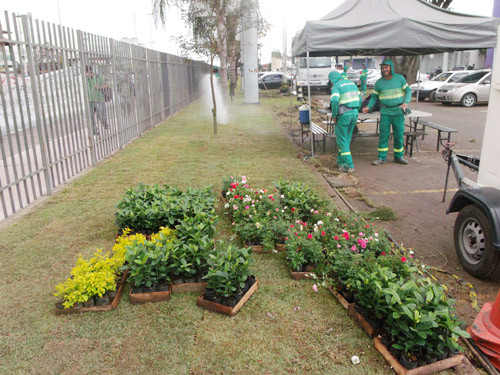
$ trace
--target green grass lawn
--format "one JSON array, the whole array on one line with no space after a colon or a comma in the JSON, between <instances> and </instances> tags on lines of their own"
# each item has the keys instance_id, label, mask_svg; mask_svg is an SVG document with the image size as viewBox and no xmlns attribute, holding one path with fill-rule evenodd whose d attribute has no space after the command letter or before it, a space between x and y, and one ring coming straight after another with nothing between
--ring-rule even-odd
<instances>
[{"instance_id":1,"label":"green grass lawn","mask_svg":"<svg viewBox=\"0 0 500 375\"><path fill-rule=\"evenodd\" d=\"M297 156L297 152L271 115L265 98L262 105L244 105L236 100L231 106L230 125L220 125L215 136L209 116L203 115L201 101L196 102L175 115L47 200L32 212L0 232L0 373L73 374L77 373L200 374L386 374L391 372L366 335L347 317L346 313L326 289L312 290L313 281L292 281L289 275L284 254L253 255L253 270L260 283L259 289L234 318L203 311L195 305L197 293L175 294L170 301L132 306L128 298L128 287L116 311L65 316L54 316L54 286L66 279L79 254L88 256L97 248L111 250L117 230L114 220L115 205L126 189L142 183L200 187L213 183L215 192L220 196L221 179L231 173L246 175L251 186L271 188L273 182L281 177L293 181L304 181L326 197L320 182ZM231 224L222 213L220 201L217 206L221 218L217 238L231 239ZM360 365L351 365L351 355L359 355Z\"/></svg>"}]
</instances>

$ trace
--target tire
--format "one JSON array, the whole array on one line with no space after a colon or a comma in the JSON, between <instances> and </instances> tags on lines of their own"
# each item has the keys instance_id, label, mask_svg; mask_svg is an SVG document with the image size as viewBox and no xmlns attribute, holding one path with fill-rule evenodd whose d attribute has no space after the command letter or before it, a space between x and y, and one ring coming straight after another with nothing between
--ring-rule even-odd
<instances>
[{"instance_id":1,"label":"tire","mask_svg":"<svg viewBox=\"0 0 500 375\"><path fill-rule=\"evenodd\" d=\"M435 96L436 92L436 90L434 90L430 92L428 97L430 102L435 103L437 102L437 100Z\"/></svg>"},{"instance_id":2,"label":"tire","mask_svg":"<svg viewBox=\"0 0 500 375\"><path fill-rule=\"evenodd\" d=\"M489 221L482 209L477 206L472 204L462 208L457 217L454 226L454 237L455 249L459 259L464 269L472 275L482 279L488 279L497 278L498 274L498 266L500 259L500 252L494 249L491 238L491 230Z\"/></svg>"},{"instance_id":3,"label":"tire","mask_svg":"<svg viewBox=\"0 0 500 375\"><path fill-rule=\"evenodd\" d=\"M477 100L476 96L472 93L467 93L462 97L461 101L461 105L464 107L471 107L475 105Z\"/></svg>"}]
</instances>

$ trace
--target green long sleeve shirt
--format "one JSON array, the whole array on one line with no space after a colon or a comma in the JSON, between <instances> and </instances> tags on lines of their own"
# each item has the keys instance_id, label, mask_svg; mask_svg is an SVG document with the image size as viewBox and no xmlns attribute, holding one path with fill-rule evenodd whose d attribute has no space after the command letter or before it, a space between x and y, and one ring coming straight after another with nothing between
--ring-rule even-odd
<instances>
[{"instance_id":1,"label":"green long sleeve shirt","mask_svg":"<svg viewBox=\"0 0 500 375\"><path fill-rule=\"evenodd\" d=\"M382 77L376 83L368 105L370 110L375 104L377 99L379 99L381 104L381 108L380 110L381 114L396 115L402 110L398 107L404 103L409 104L411 100L411 90L403 76L399 74L394 73L389 81Z\"/></svg>"}]
</instances>

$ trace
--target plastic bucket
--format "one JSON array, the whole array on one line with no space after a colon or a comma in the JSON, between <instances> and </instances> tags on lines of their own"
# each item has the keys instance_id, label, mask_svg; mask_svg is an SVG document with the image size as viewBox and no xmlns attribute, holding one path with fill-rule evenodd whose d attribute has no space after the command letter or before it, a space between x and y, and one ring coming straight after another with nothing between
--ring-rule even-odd
<instances>
[{"instance_id":1,"label":"plastic bucket","mask_svg":"<svg viewBox=\"0 0 500 375\"><path fill-rule=\"evenodd\" d=\"M309 123L309 106L307 105L303 105L299 107L299 121L304 124Z\"/></svg>"}]
</instances>

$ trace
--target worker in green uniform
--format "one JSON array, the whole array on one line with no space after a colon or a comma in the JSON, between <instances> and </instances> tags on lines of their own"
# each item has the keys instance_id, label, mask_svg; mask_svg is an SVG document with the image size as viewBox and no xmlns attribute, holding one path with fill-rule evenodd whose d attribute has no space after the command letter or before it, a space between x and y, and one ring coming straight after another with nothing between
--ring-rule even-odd
<instances>
[{"instance_id":1,"label":"worker in green uniform","mask_svg":"<svg viewBox=\"0 0 500 375\"><path fill-rule=\"evenodd\" d=\"M354 167L350 149L352 134L357 122L359 109L362 103L362 99L356 84L349 80L342 78L342 74L337 71L333 71L329 73L329 79L333 84L330 102L331 103L332 119L335 125L335 132L337 144L339 148L337 158L337 165L340 171L344 173L350 173L354 172Z\"/></svg>"},{"instance_id":2,"label":"worker in green uniform","mask_svg":"<svg viewBox=\"0 0 500 375\"><path fill-rule=\"evenodd\" d=\"M343 73L341 75L342 79L347 79L347 72L348 68L347 63L343 68Z\"/></svg>"},{"instance_id":3,"label":"worker in green uniform","mask_svg":"<svg viewBox=\"0 0 500 375\"><path fill-rule=\"evenodd\" d=\"M380 134L378 148L378 159L372 162L372 165L376 165L385 164L388 152L388 142L390 134L390 127L393 126L394 148L394 162L401 164L408 164L407 160L403 158L404 146L403 140L404 136L404 113L408 108L411 98L411 90L403 76L394 72L393 62L389 59L385 59L381 65L381 71L382 77L376 81L374 89L367 107L362 108L362 112L366 114L375 104L378 98L380 101Z\"/></svg>"},{"instance_id":4,"label":"worker in green uniform","mask_svg":"<svg viewBox=\"0 0 500 375\"><path fill-rule=\"evenodd\" d=\"M366 88L367 76L368 72L365 64L363 64L363 68L360 75L360 90L363 96L367 95L366 94Z\"/></svg>"}]
</instances>

